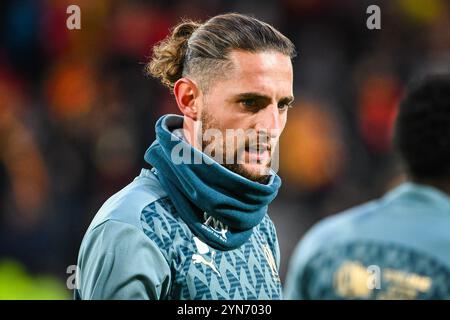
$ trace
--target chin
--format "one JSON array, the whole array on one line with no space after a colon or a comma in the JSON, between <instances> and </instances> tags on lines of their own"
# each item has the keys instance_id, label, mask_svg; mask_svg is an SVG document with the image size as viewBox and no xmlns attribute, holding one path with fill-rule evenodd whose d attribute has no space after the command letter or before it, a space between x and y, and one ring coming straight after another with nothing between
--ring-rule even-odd
<instances>
[{"instance_id":1,"label":"chin","mask_svg":"<svg viewBox=\"0 0 450 320\"><path fill-rule=\"evenodd\" d=\"M223 165L228 169L250 180L261 183L266 184L269 179L270 170L270 166L263 164L235 164L231 165Z\"/></svg>"},{"instance_id":2,"label":"chin","mask_svg":"<svg viewBox=\"0 0 450 320\"><path fill-rule=\"evenodd\" d=\"M253 164L249 165L243 165L243 169L250 175L256 177L264 177L269 175L270 173L270 166L263 164Z\"/></svg>"}]
</instances>

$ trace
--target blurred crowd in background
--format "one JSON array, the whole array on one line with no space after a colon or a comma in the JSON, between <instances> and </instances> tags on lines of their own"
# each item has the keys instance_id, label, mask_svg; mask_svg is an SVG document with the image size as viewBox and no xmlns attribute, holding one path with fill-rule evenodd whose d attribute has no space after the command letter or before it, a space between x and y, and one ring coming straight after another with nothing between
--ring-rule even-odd
<instances>
[{"instance_id":1,"label":"blurred crowd in background","mask_svg":"<svg viewBox=\"0 0 450 320\"><path fill-rule=\"evenodd\" d=\"M103 202L139 174L145 150L155 137L154 126L157 117L167 113L179 113L172 95L155 80L144 77L143 67L151 53L152 46L167 35L171 27L183 17L203 20L220 13L232 11L251 14L275 26L295 43L299 55L294 61L294 90L296 101L288 116L288 123L281 140L279 174L284 182L279 194L269 210L277 228L282 255L281 276L283 281L292 250L307 229L320 219L381 195L404 178L390 142L397 104L409 80L430 72L450 72L450 2L446 0L393 0L389 1L343 0L207 0L120 1L92 0L1 0L0 9L0 298L11 297L22 289L29 292L25 297L71 297L65 286L68 266L76 264L78 249L87 226ZM375 3L381 8L381 30L370 30L366 27L367 7ZM81 30L68 30L66 7L76 3L81 9Z\"/></svg>"}]
</instances>

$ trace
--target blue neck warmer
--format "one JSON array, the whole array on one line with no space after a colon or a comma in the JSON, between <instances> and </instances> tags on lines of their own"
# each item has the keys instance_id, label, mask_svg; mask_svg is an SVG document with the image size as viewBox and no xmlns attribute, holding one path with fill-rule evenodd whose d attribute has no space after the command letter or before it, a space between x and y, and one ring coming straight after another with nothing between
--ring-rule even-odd
<instances>
[{"instance_id":1,"label":"blue neck warmer","mask_svg":"<svg viewBox=\"0 0 450 320\"><path fill-rule=\"evenodd\" d=\"M231 250L239 247L248 240L252 233L253 228L259 224L266 214L268 205L276 196L282 180L272 170L268 184L263 184L249 180L229 170L179 137L173 134L173 130L183 128L183 116L165 115L156 122L156 139L146 152L144 159L155 168L158 179L172 201L180 216L198 238L213 247L220 250ZM189 151L190 155L176 153L176 155L188 160L177 164L172 161L171 154L175 147L183 152ZM201 158L201 163L197 160Z\"/></svg>"}]
</instances>

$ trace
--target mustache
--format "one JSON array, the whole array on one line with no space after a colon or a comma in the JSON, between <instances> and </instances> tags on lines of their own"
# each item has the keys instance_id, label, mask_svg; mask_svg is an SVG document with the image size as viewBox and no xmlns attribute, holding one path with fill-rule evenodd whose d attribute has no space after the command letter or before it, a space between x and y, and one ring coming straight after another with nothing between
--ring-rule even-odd
<instances>
[{"instance_id":1,"label":"mustache","mask_svg":"<svg viewBox=\"0 0 450 320\"><path fill-rule=\"evenodd\" d=\"M242 147L247 151L251 150L260 151L267 151L271 152L274 147L275 146L279 136L273 137L266 134L259 134L256 139L252 139L248 138L246 139L244 145L240 147L242 148Z\"/></svg>"},{"instance_id":2,"label":"mustache","mask_svg":"<svg viewBox=\"0 0 450 320\"><path fill-rule=\"evenodd\" d=\"M263 151L267 151L271 152L272 148L273 147L269 144L248 143L247 143L246 143L238 150L253 151L261 152Z\"/></svg>"},{"instance_id":3,"label":"mustache","mask_svg":"<svg viewBox=\"0 0 450 320\"><path fill-rule=\"evenodd\" d=\"M271 153L276 146L279 140L279 134L263 130L257 133L252 133L248 134L237 131L236 134L228 135L227 131L226 137L222 135L217 137L211 134L205 134L206 129L199 138L204 149L209 146L214 146L212 150L218 151L217 148L221 149L223 155L232 153L237 154L246 151L259 152L263 152L267 151Z\"/></svg>"}]
</instances>

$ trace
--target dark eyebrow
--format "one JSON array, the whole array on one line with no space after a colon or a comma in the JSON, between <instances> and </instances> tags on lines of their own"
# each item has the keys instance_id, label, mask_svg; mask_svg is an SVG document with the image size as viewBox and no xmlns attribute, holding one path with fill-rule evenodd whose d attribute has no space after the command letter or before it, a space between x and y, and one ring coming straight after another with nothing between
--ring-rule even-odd
<instances>
[{"instance_id":1,"label":"dark eyebrow","mask_svg":"<svg viewBox=\"0 0 450 320\"><path fill-rule=\"evenodd\" d=\"M252 92L248 92L246 93L242 93L238 94L233 98L237 100L237 101L247 99L252 99L270 101L271 99L269 96L258 93Z\"/></svg>"},{"instance_id":2,"label":"dark eyebrow","mask_svg":"<svg viewBox=\"0 0 450 320\"><path fill-rule=\"evenodd\" d=\"M245 93L242 93L235 96L234 99L238 100L249 99L253 99L270 101L271 99L269 96L262 94L254 92L249 92ZM294 101L294 97L292 96L288 96L280 99L278 103L290 104Z\"/></svg>"}]
</instances>

